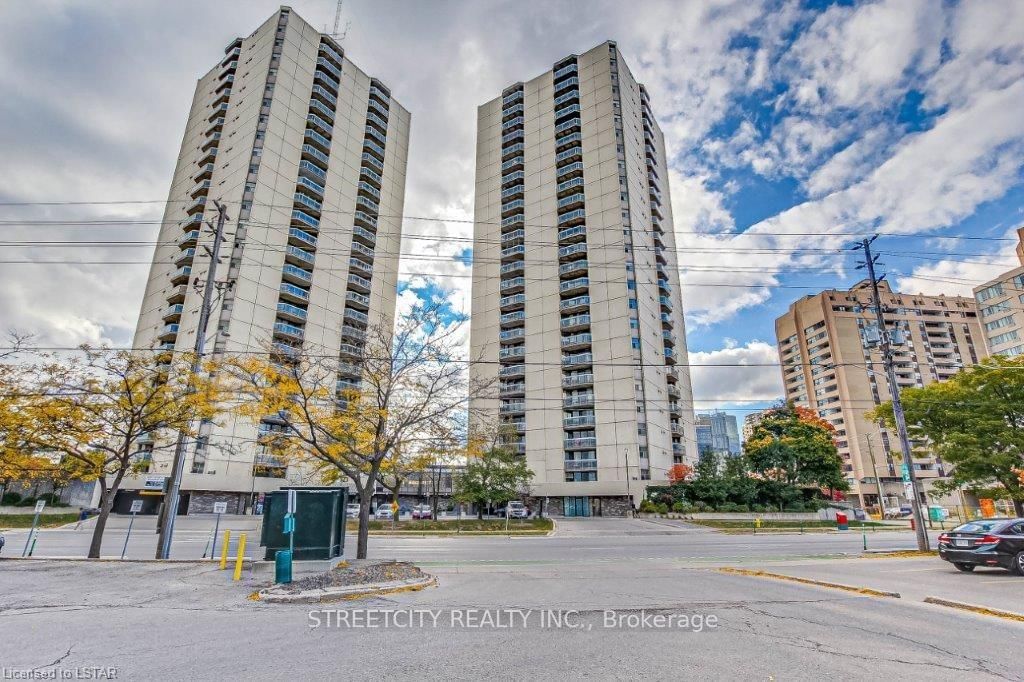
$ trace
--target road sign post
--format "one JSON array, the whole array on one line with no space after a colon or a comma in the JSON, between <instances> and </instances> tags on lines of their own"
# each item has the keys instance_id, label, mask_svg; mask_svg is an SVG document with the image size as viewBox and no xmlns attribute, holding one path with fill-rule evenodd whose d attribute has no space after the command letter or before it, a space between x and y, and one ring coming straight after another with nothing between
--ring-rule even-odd
<instances>
[{"instance_id":1,"label":"road sign post","mask_svg":"<svg viewBox=\"0 0 1024 682\"><path fill-rule=\"evenodd\" d=\"M226 512L227 502L215 502L213 506L213 510L216 515L215 528L213 534L212 546L210 554L211 560L216 554L216 543L221 515Z\"/></svg>"},{"instance_id":2,"label":"road sign post","mask_svg":"<svg viewBox=\"0 0 1024 682\"><path fill-rule=\"evenodd\" d=\"M46 504L45 500L40 500L36 502L35 509L35 513L32 525L23 550L22 557L25 557L29 552L30 545L32 544L32 540L36 530L40 514L44 509Z\"/></svg>"},{"instance_id":3,"label":"road sign post","mask_svg":"<svg viewBox=\"0 0 1024 682\"><path fill-rule=\"evenodd\" d=\"M125 540L120 558L123 560L125 558L126 552L135 518L138 512L141 511L143 503L142 500L134 500L131 505L130 510L131 516L128 527Z\"/></svg>"}]
</instances>

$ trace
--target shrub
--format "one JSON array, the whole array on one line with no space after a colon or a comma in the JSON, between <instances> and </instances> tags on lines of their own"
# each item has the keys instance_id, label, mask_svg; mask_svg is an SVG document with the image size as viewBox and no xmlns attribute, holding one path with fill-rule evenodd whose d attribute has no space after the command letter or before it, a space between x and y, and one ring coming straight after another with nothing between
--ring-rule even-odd
<instances>
[{"instance_id":1,"label":"shrub","mask_svg":"<svg viewBox=\"0 0 1024 682\"><path fill-rule=\"evenodd\" d=\"M27 497L20 500L16 505L20 507L27 507L34 506L36 501L35 498Z\"/></svg>"},{"instance_id":2,"label":"shrub","mask_svg":"<svg viewBox=\"0 0 1024 682\"><path fill-rule=\"evenodd\" d=\"M37 501L41 500L46 502L50 506L56 506L60 504L60 496L54 493L47 493L40 495L37 499Z\"/></svg>"},{"instance_id":3,"label":"shrub","mask_svg":"<svg viewBox=\"0 0 1024 682\"><path fill-rule=\"evenodd\" d=\"M694 508L696 512L704 512L713 511L710 505L703 501L698 501L694 504Z\"/></svg>"},{"instance_id":4,"label":"shrub","mask_svg":"<svg viewBox=\"0 0 1024 682\"><path fill-rule=\"evenodd\" d=\"M639 509L640 513L652 513L656 512L656 505L651 501L646 499L641 501Z\"/></svg>"},{"instance_id":5,"label":"shrub","mask_svg":"<svg viewBox=\"0 0 1024 682\"><path fill-rule=\"evenodd\" d=\"M756 513L763 513L769 510L765 505L760 504L756 504L751 507L752 511Z\"/></svg>"},{"instance_id":6,"label":"shrub","mask_svg":"<svg viewBox=\"0 0 1024 682\"><path fill-rule=\"evenodd\" d=\"M671 508L673 512L678 513L689 513L689 505L681 501L678 501L673 504Z\"/></svg>"},{"instance_id":7,"label":"shrub","mask_svg":"<svg viewBox=\"0 0 1024 682\"><path fill-rule=\"evenodd\" d=\"M662 502L657 505L656 510L657 508L657 513L662 514L667 514L669 511L669 507L666 503Z\"/></svg>"},{"instance_id":8,"label":"shrub","mask_svg":"<svg viewBox=\"0 0 1024 682\"><path fill-rule=\"evenodd\" d=\"M17 505L21 501L22 497L19 493L13 492L8 492L3 495L2 500L0 500L0 504L7 505Z\"/></svg>"}]
</instances>

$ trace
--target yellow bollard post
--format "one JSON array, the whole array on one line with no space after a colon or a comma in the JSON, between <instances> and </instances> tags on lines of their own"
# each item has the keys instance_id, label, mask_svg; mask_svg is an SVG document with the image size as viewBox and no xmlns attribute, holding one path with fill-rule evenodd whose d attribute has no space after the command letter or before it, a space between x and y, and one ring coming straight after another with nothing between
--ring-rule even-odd
<instances>
[{"instance_id":1,"label":"yellow bollard post","mask_svg":"<svg viewBox=\"0 0 1024 682\"><path fill-rule=\"evenodd\" d=\"M226 567L230 541L230 530L225 530L224 537L219 567L219 570L224 570Z\"/></svg>"},{"instance_id":2,"label":"yellow bollard post","mask_svg":"<svg viewBox=\"0 0 1024 682\"><path fill-rule=\"evenodd\" d=\"M240 580L242 570L244 553L246 541L246 534L242 533L239 538L237 558L236 559L233 578L234 582Z\"/></svg>"}]
</instances>

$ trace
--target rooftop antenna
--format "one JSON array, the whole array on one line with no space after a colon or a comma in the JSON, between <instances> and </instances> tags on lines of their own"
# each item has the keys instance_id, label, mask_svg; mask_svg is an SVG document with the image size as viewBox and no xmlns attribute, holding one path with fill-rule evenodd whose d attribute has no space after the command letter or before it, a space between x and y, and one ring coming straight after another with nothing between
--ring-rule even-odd
<instances>
[{"instance_id":1,"label":"rooftop antenna","mask_svg":"<svg viewBox=\"0 0 1024 682\"><path fill-rule=\"evenodd\" d=\"M333 25L333 30L327 34L339 42L343 42L351 25L351 21L346 21L345 26L343 31L339 33L343 4L344 0L338 0L336 6L336 10Z\"/></svg>"}]
</instances>

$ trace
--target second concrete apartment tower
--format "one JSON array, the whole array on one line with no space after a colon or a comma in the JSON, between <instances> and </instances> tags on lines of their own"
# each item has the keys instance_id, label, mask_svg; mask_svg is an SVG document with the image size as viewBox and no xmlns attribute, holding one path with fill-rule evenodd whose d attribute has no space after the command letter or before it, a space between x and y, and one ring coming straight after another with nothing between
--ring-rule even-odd
<instances>
[{"instance_id":1,"label":"second concrete apartment tower","mask_svg":"<svg viewBox=\"0 0 1024 682\"><path fill-rule=\"evenodd\" d=\"M321 32L284 6L249 36L229 43L222 58L197 83L133 345L171 352L193 349L201 297L193 282L206 280L211 236L202 224L217 216L212 201L222 200L230 215L216 278L233 283L218 298L208 329L208 351L229 353L264 352L268 343L284 354L299 346L308 352L344 355L362 342L367 325L391 326L395 312L398 262L404 201L410 117L384 84L356 67L333 38ZM240 419L205 427L198 444L190 445L181 489L191 511L203 511L204 503L215 497L247 505L251 495L277 488L295 478L255 443L258 429L274 429L273 422L257 426ZM170 453L154 454L148 468L151 476L170 473ZM359 382L357 373L339 378L339 386ZM143 487L143 480L134 480L128 487Z\"/></svg>"},{"instance_id":2,"label":"second concrete apartment tower","mask_svg":"<svg viewBox=\"0 0 1024 682\"><path fill-rule=\"evenodd\" d=\"M483 383L496 382L495 394L472 401L480 426L501 422L512 450L524 456L535 474L530 495L546 499L549 511L569 515L620 515L639 501L647 484L665 480L673 463L693 463L697 455L687 350L663 135L654 118L649 95L625 65L614 42L605 42L582 54L566 57L541 76L512 86L478 109L471 345L472 375Z\"/></svg>"}]
</instances>

